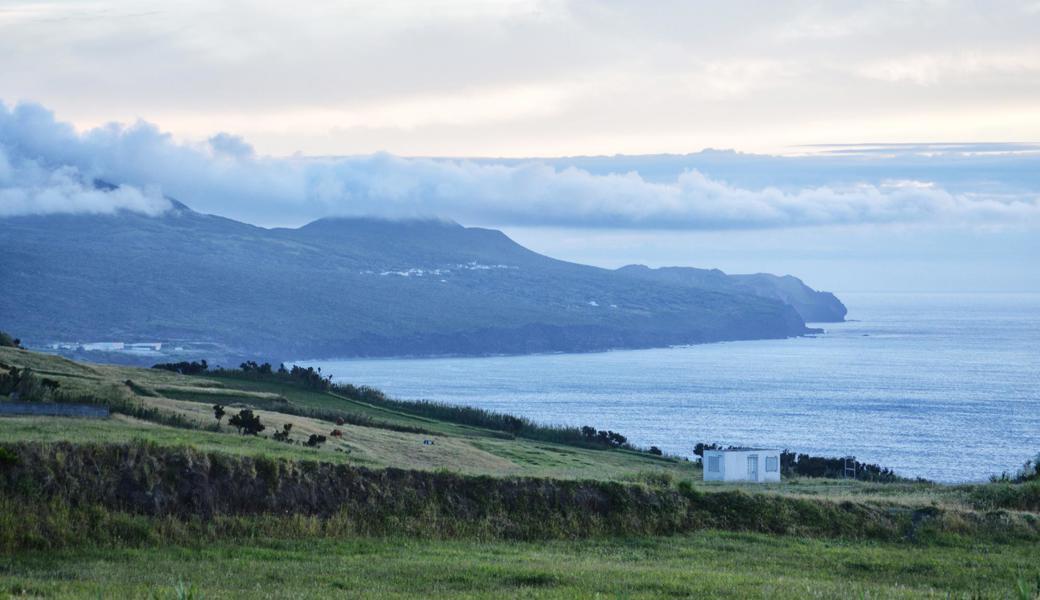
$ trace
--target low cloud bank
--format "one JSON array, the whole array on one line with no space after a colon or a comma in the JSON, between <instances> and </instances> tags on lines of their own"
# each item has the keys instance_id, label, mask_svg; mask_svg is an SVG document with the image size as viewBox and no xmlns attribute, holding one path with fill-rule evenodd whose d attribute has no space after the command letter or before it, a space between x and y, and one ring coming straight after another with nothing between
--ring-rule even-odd
<instances>
[{"instance_id":1,"label":"low cloud bank","mask_svg":"<svg viewBox=\"0 0 1040 600\"><path fill-rule=\"evenodd\" d=\"M698 171L686 171L670 182L649 182L636 173L596 175L577 168L559 168L536 162L504 165L462 160L400 158L387 154L342 158L259 158L245 140L222 132L199 144L179 143L150 123L139 122L129 126L113 124L80 133L37 104L21 104L9 109L0 103L0 216L63 213L110 213L126 209L155 216L171 206L164 196L175 198L198 210L265 225L292 224L325 216L442 217L470 224L623 228L714 229L784 228L817 225L938 222L993 223L1040 220L1040 198L1036 195L992 196L949 192L928 182L900 181L870 184L806 187L794 190L740 188L711 178ZM121 186L113 190L99 189L94 180L110 181Z\"/></svg>"}]
</instances>

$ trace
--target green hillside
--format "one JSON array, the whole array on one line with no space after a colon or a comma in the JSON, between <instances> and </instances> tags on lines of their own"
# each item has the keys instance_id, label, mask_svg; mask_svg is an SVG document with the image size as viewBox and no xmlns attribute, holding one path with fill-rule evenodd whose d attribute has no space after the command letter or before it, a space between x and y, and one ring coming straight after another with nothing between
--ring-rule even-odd
<instances>
[{"instance_id":1,"label":"green hillside","mask_svg":"<svg viewBox=\"0 0 1040 600\"><path fill-rule=\"evenodd\" d=\"M160 370L79 363L55 356L0 347L0 364L32 369L39 377L57 380L63 393L93 395L103 402L126 403L158 411L159 416L150 421L117 412L108 420L86 420L56 417L7 417L0 421L4 441L126 442L140 439L167 445L188 445L202 449L246 455L264 455L406 469L446 469L471 474L537 476L577 479L629 479L660 472L689 479L700 473L692 463L628 450L589 448L527 439L492 430L437 420L371 405L336 393L310 390L289 382L263 381L232 377L192 377ZM230 414L245 408L252 409L266 427L263 436L239 436L224 418L217 432L212 406L221 403ZM304 442L310 434L326 435L328 440L318 448L274 442L268 437L291 422L293 439ZM323 419L287 413L326 410L369 425L335 424L334 417ZM175 416L185 421L180 428L166 425L164 417ZM333 429L342 430L343 438L330 438Z\"/></svg>"},{"instance_id":2,"label":"green hillside","mask_svg":"<svg viewBox=\"0 0 1040 600\"><path fill-rule=\"evenodd\" d=\"M373 597L613 597L915 597L922 596L1035 594L1035 550L1040 542L1040 483L948 486L922 482L877 483L796 478L765 486L706 484L696 463L565 436L562 430L526 425L511 432L430 417L430 408L347 387L324 390L285 376L230 372L191 376L160 370L80 363L53 356L0 346L0 378L30 372L35 388L20 387L20 400L77 402L110 407L112 416L102 419L43 416L0 416L0 593L54 597ZM228 418L249 409L266 427L259 435L240 435ZM273 438L290 423L290 444ZM218 425L212 408L217 403L227 412ZM318 434L327 439L313 448L305 443Z\"/></svg>"},{"instance_id":3,"label":"green hillside","mask_svg":"<svg viewBox=\"0 0 1040 600\"><path fill-rule=\"evenodd\" d=\"M127 212L114 215L57 215L0 218L0 270L4 275L4 293L0 295L0 312L32 348L62 343L70 354L88 342L161 342L167 355L236 363L245 358L511 354L649 347L743 339L777 339L809 333L799 313L773 292L714 282L701 286L651 281L610 270L556 260L524 248L501 232L430 220L323 219L296 229L269 229L195 212L180 204L164 215L153 217ZM131 352L97 357L104 362L145 360Z\"/></svg>"}]
</instances>

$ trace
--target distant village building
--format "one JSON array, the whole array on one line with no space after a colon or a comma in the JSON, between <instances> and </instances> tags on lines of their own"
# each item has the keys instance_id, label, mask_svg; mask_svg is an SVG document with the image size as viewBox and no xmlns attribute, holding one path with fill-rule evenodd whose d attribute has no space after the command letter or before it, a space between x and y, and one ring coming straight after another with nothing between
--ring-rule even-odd
<instances>
[{"instance_id":1,"label":"distant village building","mask_svg":"<svg viewBox=\"0 0 1040 600\"><path fill-rule=\"evenodd\" d=\"M48 347L55 350L75 350L88 351L119 352L135 354L144 354L146 355L161 352L164 343L158 342L135 342L131 343L121 342L51 342Z\"/></svg>"},{"instance_id":2,"label":"distant village building","mask_svg":"<svg viewBox=\"0 0 1040 600\"><path fill-rule=\"evenodd\" d=\"M161 350L162 346L162 342L138 342L134 343L125 344L127 349L134 349L151 350L156 351Z\"/></svg>"},{"instance_id":3,"label":"distant village building","mask_svg":"<svg viewBox=\"0 0 1040 600\"><path fill-rule=\"evenodd\" d=\"M137 354L151 354L160 352L162 348L162 343L158 342L146 342L144 343L130 343L126 344L124 350L127 352Z\"/></svg>"},{"instance_id":4,"label":"distant village building","mask_svg":"<svg viewBox=\"0 0 1040 600\"><path fill-rule=\"evenodd\" d=\"M116 352L124 350L125 346L124 342L94 342L90 343L86 343L82 344L82 348L87 351L114 351Z\"/></svg>"},{"instance_id":5,"label":"distant village building","mask_svg":"<svg viewBox=\"0 0 1040 600\"><path fill-rule=\"evenodd\" d=\"M703 481L748 482L780 482L780 450L755 448L735 448L723 450L705 450L703 454Z\"/></svg>"}]
</instances>

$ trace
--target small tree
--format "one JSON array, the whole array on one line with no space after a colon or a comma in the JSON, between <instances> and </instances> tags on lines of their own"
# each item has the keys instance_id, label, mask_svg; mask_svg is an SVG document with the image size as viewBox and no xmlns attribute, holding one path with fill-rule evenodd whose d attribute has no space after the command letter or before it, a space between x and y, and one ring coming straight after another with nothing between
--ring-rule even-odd
<instances>
[{"instance_id":1,"label":"small tree","mask_svg":"<svg viewBox=\"0 0 1040 600\"><path fill-rule=\"evenodd\" d=\"M251 409L243 409L237 414L229 418L229 424L237 428L240 434L245 435L257 435L265 429L265 426L261 424L259 416L254 414Z\"/></svg>"},{"instance_id":2,"label":"small tree","mask_svg":"<svg viewBox=\"0 0 1040 600\"><path fill-rule=\"evenodd\" d=\"M11 336L7 333L3 331L0 331L0 346L11 347L19 347L20 343L20 340Z\"/></svg>"},{"instance_id":3,"label":"small tree","mask_svg":"<svg viewBox=\"0 0 1040 600\"><path fill-rule=\"evenodd\" d=\"M658 456L664 455L662 451L659 447L655 446L651 446L649 449L649 453Z\"/></svg>"},{"instance_id":4,"label":"small tree","mask_svg":"<svg viewBox=\"0 0 1040 600\"><path fill-rule=\"evenodd\" d=\"M221 404L216 404L213 406L214 416L218 423L219 424L226 413L225 409Z\"/></svg>"},{"instance_id":5,"label":"small tree","mask_svg":"<svg viewBox=\"0 0 1040 600\"><path fill-rule=\"evenodd\" d=\"M322 435L315 434L311 434L306 442L306 446L312 447L316 447L323 443L325 443L327 440L326 436Z\"/></svg>"}]
</instances>

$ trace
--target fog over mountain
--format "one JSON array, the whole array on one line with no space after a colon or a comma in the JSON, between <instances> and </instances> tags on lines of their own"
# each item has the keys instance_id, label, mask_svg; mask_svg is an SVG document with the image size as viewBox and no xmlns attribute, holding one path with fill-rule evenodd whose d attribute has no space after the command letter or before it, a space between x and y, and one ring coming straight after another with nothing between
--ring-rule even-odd
<instances>
[{"instance_id":1,"label":"fog over mountain","mask_svg":"<svg viewBox=\"0 0 1040 600\"><path fill-rule=\"evenodd\" d=\"M0 214L103 213L123 208L153 215L165 207L162 195L187 199L199 210L262 225L298 224L325 216L429 217L450 218L473 224L504 226L560 226L589 228L700 230L759 229L856 224L999 223L1036 222L1040 214L1035 174L1024 175L1020 186L991 177L987 189L985 163L976 160L967 166L982 181L952 191L927 177L937 165L919 165L915 172L898 163L887 175L852 176L865 161L830 158L803 160L711 153L651 161L637 158L504 161L404 158L385 154L338 158L276 158L256 156L246 140L222 132L201 143L182 143L145 121L128 126L112 124L80 133L37 104L21 104L12 108L0 107ZM832 176L800 181L783 171L805 174L827 164ZM120 183L117 189L99 193L88 185L96 178ZM733 176L738 164L743 172L758 172L758 181ZM709 174L718 170L725 179Z\"/></svg>"}]
</instances>

